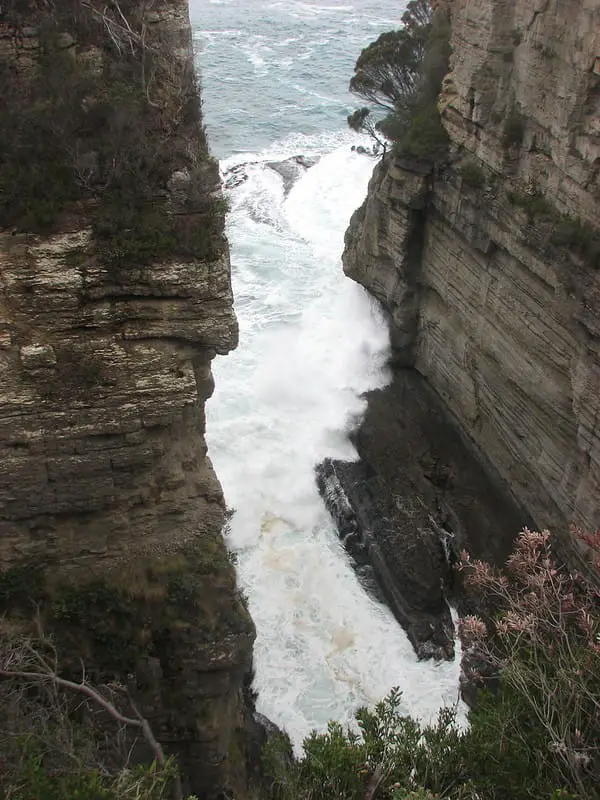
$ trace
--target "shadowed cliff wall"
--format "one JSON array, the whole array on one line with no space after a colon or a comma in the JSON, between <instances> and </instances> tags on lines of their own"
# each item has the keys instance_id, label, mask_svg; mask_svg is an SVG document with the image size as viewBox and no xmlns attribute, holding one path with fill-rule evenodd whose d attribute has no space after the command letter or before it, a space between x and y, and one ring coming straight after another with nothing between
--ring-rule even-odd
<instances>
[{"instance_id":1,"label":"shadowed cliff wall","mask_svg":"<svg viewBox=\"0 0 600 800\"><path fill-rule=\"evenodd\" d=\"M239 593L221 535L225 503L204 440L204 404L214 388L209 364L216 353L225 354L238 343L217 164L208 156L194 74L187 2L121 2L122 17L104 4L15 2L3 3L0 21L0 65L4 97L0 105L0 367L0 596L3 608L26 629L34 600L47 630L54 633L67 670L83 658L91 678L127 681L160 739L179 757L188 786L202 796L213 796L226 785L235 732L243 723L243 681L250 669L254 628Z\"/></svg>"}]
</instances>

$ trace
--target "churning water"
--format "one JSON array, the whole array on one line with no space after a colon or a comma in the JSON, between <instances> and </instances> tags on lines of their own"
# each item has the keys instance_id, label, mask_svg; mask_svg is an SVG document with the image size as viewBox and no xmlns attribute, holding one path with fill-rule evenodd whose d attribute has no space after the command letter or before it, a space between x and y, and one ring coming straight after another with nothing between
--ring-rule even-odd
<instances>
[{"instance_id":1,"label":"churning water","mask_svg":"<svg viewBox=\"0 0 600 800\"><path fill-rule=\"evenodd\" d=\"M355 455L346 433L363 412L362 392L385 384L388 337L384 322L366 293L342 274L340 259L344 233L351 214L363 201L374 161L350 151L361 139L348 130L344 119L355 104L345 90L357 55L378 33L396 26L403 7L378 0L191 0L192 20L203 84L204 114L213 151L220 159L223 173L244 162L247 179L229 191L231 206L228 225L240 344L234 353L213 363L217 390L208 405L208 442L229 506L236 509L227 543L236 554L239 579L257 627L255 688L259 691L258 709L289 732L297 746L313 727L323 729L328 719L349 720L358 705L375 703L393 686L401 686L406 711L427 718L457 699L458 663L417 662L408 640L388 609L365 594L338 539L314 483L314 466L325 457L351 458ZM266 164L300 154L320 158L285 194L282 177Z\"/></svg>"}]
</instances>

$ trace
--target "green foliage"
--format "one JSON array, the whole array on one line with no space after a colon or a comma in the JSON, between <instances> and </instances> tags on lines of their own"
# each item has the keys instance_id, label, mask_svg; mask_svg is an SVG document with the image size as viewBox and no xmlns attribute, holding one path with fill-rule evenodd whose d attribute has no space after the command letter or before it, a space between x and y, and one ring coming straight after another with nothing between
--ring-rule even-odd
<instances>
[{"instance_id":1,"label":"green foliage","mask_svg":"<svg viewBox=\"0 0 600 800\"><path fill-rule=\"evenodd\" d=\"M369 108L363 107L356 110L347 117L347 123L350 128L357 132L362 132L366 133L372 137L378 146L383 148L384 155L387 147L385 140L387 137L381 132L380 124L376 121Z\"/></svg>"},{"instance_id":2,"label":"green foliage","mask_svg":"<svg viewBox=\"0 0 600 800\"><path fill-rule=\"evenodd\" d=\"M442 161L447 152L449 139L446 131L442 124L436 104L430 104L411 117L404 135L396 144L395 151L400 156L411 158L424 163L434 163Z\"/></svg>"},{"instance_id":3,"label":"green foliage","mask_svg":"<svg viewBox=\"0 0 600 800\"><path fill-rule=\"evenodd\" d=\"M448 145L448 137L442 125L437 106L439 93L443 79L448 70L450 30L447 20L441 12L433 14L429 0L417 0L408 4L401 29L383 34L363 51L356 62L355 73L350 82L350 90L384 112L385 116L376 119L368 107L360 108L348 117L348 124L352 129L370 134L380 145L382 138L393 142L395 154L432 166L445 158Z\"/></svg>"},{"instance_id":4,"label":"green foliage","mask_svg":"<svg viewBox=\"0 0 600 800\"><path fill-rule=\"evenodd\" d=\"M478 190L484 188L486 181L485 174L479 166L471 162L468 162L460 167L459 173L464 183L471 188Z\"/></svg>"},{"instance_id":5,"label":"green foliage","mask_svg":"<svg viewBox=\"0 0 600 800\"><path fill-rule=\"evenodd\" d=\"M556 211L543 195L539 191L535 191L528 193L510 190L507 194L507 198L511 204L524 210L530 219L541 218L551 219L556 216Z\"/></svg>"},{"instance_id":6,"label":"green foliage","mask_svg":"<svg viewBox=\"0 0 600 800\"><path fill-rule=\"evenodd\" d=\"M505 149L517 148L522 145L524 137L526 125L525 118L514 108L512 108L505 120L502 142Z\"/></svg>"},{"instance_id":7,"label":"green foliage","mask_svg":"<svg viewBox=\"0 0 600 800\"><path fill-rule=\"evenodd\" d=\"M202 587L202 581L199 576L192 574L184 574L175 576L169 580L167 590L168 601L177 605L185 605L197 607L198 603L198 594Z\"/></svg>"},{"instance_id":8,"label":"green foliage","mask_svg":"<svg viewBox=\"0 0 600 800\"><path fill-rule=\"evenodd\" d=\"M507 797L524 800L533 796L541 798L548 797L554 787L550 776L540 770L539 755L547 744L539 725L519 696L504 683L495 694L481 692L476 705L469 715L470 728L464 739L471 761L471 783L488 800L502 800Z\"/></svg>"},{"instance_id":9,"label":"green foliage","mask_svg":"<svg viewBox=\"0 0 600 800\"><path fill-rule=\"evenodd\" d=\"M354 75L350 82L350 91L386 110L394 112L399 105L403 106L415 91L419 71L423 58L425 45L429 28L429 20L424 26L417 26L412 30L406 27L398 30L384 33L362 51L356 63Z\"/></svg>"},{"instance_id":10,"label":"green foliage","mask_svg":"<svg viewBox=\"0 0 600 800\"><path fill-rule=\"evenodd\" d=\"M57 630L57 639L66 655L73 647L75 639L77 648L81 647L82 635L89 647L93 648L93 669L104 675L122 675L133 669L137 658L144 649L140 641L141 628L139 619L141 609L126 592L99 580L81 585L61 585L56 592L52 604L52 615L60 625Z\"/></svg>"},{"instance_id":11,"label":"green foliage","mask_svg":"<svg viewBox=\"0 0 600 800\"><path fill-rule=\"evenodd\" d=\"M0 226L22 231L47 234L57 230L65 214L91 215L98 254L107 268L114 272L174 256L186 260L216 258L224 249L223 227L224 201L215 196L216 172L203 141L193 153L189 147L190 137L197 136L201 120L196 88L188 75L181 75L166 42L153 40L154 25L147 28L141 11L131 4L124 10L133 38L115 48L115 31L127 31L119 17L117 27L103 24L102 18L79 3L37 5L41 47L38 60L25 73L15 64L0 63L0 81L4 89L0 98ZM169 205L171 175L184 169L191 177L176 210ZM65 35L80 44L92 40L103 55L103 65L85 56L85 47L65 47ZM9 0L8 23L19 27L20 12L15 0ZM143 45L136 36L135 30L149 31ZM109 3L105 14L118 14Z\"/></svg>"},{"instance_id":12,"label":"green foliage","mask_svg":"<svg viewBox=\"0 0 600 800\"><path fill-rule=\"evenodd\" d=\"M400 712L401 693L395 689L373 709L362 708L356 713L357 730L345 729L338 723L330 723L325 734L312 733L305 741L303 758L293 762L288 739L277 737L268 744L264 757L264 770L274 798L281 800L312 798L316 800L333 800L337 798L364 798L369 786L378 781L377 796L383 798L429 798L433 794L450 792L458 774L462 775L465 766L462 736L454 725L454 712L443 709L435 725L425 726Z\"/></svg>"},{"instance_id":13,"label":"green foliage","mask_svg":"<svg viewBox=\"0 0 600 800\"><path fill-rule=\"evenodd\" d=\"M464 664L467 677L485 687L472 665L489 665L495 672L494 691L481 689L466 730L458 730L452 710L441 711L436 724L426 726L400 713L400 693L395 690L372 710L362 709L356 714L356 729L346 729L332 722L324 734L313 733L305 740L302 758L294 762L288 739L275 739L266 750L264 768L274 800L360 800L376 795L379 800L401 800L438 797L456 800L593 800L599 798L600 684L600 628L597 583L558 566L551 553L549 534L523 531L504 573L464 555L462 568L468 588L477 588L484 608L489 609L489 622L469 615L461 620L459 632L468 659ZM592 550L592 569L600 572L600 533L585 535L575 532Z\"/></svg>"},{"instance_id":14,"label":"green foliage","mask_svg":"<svg viewBox=\"0 0 600 800\"><path fill-rule=\"evenodd\" d=\"M578 218L567 216L563 216L557 224L552 235L552 243L558 246L566 247L582 257L591 267L600 268L600 231Z\"/></svg>"},{"instance_id":15,"label":"green foliage","mask_svg":"<svg viewBox=\"0 0 600 800\"><path fill-rule=\"evenodd\" d=\"M12 800L164 800L171 796L171 788L176 769L174 762L169 760L164 766L153 763L149 765L140 765L120 771L115 775L108 775L97 770L81 766L71 765L68 770L58 771L50 770L45 764L44 754L39 744L29 739L24 739L22 743L22 758L19 772L6 789L3 796Z\"/></svg>"},{"instance_id":16,"label":"green foliage","mask_svg":"<svg viewBox=\"0 0 600 800\"><path fill-rule=\"evenodd\" d=\"M492 800L576 797L557 787L558 777L544 766L549 744L547 735L521 696L505 683L496 693L482 693L469 718L470 727L463 731L457 729L453 710L443 709L435 725L425 726L399 712L400 695L396 690L372 710L360 709L356 716L358 731L344 729L338 723L330 723L324 734L313 733L305 740L303 756L294 762L288 737L274 737L266 747L263 756L263 769L273 800L363 800L370 786L377 784L377 796L383 800L428 800L439 797L455 800Z\"/></svg>"},{"instance_id":17,"label":"green foliage","mask_svg":"<svg viewBox=\"0 0 600 800\"><path fill-rule=\"evenodd\" d=\"M552 227L549 238L550 243L556 247L565 248L580 258L589 266L595 269L600 268L600 231L588 223L583 221L579 218L566 215L561 215L539 190L528 193L510 190L507 194L507 198L512 205L522 209L526 212L530 224L541 223L546 223Z\"/></svg>"},{"instance_id":18,"label":"green foliage","mask_svg":"<svg viewBox=\"0 0 600 800\"><path fill-rule=\"evenodd\" d=\"M74 60L69 54L48 48L46 54L41 57L36 77L25 90L21 83L17 83L7 64L0 66L0 80L3 90L0 102L0 226L6 227L14 225L21 229L45 232L51 230L55 224L61 209L81 196L65 147L65 142L72 138L81 118L81 104L90 87L90 79L77 73Z\"/></svg>"},{"instance_id":19,"label":"green foliage","mask_svg":"<svg viewBox=\"0 0 600 800\"><path fill-rule=\"evenodd\" d=\"M42 568L35 564L27 563L10 568L0 573L0 613L13 608L30 606L43 596L45 579Z\"/></svg>"}]
</instances>

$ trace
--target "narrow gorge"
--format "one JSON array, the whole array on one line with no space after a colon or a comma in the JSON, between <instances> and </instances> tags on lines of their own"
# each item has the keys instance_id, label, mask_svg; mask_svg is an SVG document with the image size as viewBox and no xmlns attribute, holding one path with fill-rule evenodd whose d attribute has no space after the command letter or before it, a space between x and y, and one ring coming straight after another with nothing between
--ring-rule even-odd
<instances>
[{"instance_id":1,"label":"narrow gorge","mask_svg":"<svg viewBox=\"0 0 600 800\"><path fill-rule=\"evenodd\" d=\"M470 741L459 685L462 642L455 635L456 612L472 611L454 567L462 549L496 565L506 562L521 528L551 529L561 559L585 563L571 528L600 529L600 3L596 0L430 0L411 5L448 16L451 57L436 105L448 147L433 163L409 157L388 141L386 153L346 121L356 99L345 91L355 59L377 34L397 27L406 5L377 0L0 0L0 675L0 796L31 762L51 780L82 768L101 782L122 774L113 759L113 738L128 753L125 774L154 759L152 778L165 766L166 783L132 793L70 793L54 797L217 800L262 797L280 800L501 799L534 797L518 772L523 740L504 746L501 714L487 728L502 731L497 763L478 729ZM87 748L55 761L42 724L42 754L26 748L31 733L16 710L57 695L59 673L75 687L98 687L115 707L91 710L76 699L58 705L80 745L89 727L101 736L90 767ZM355 756L355 711L375 706L386 724L361 727L373 741ZM579 798L558 788L568 781L534 764L547 797ZM598 771L596 727L579 748ZM29 694L13 687L41 666L43 674ZM115 725L114 708L134 719L134 731ZM302 743L312 730L313 758L302 761ZM407 752L393 764L385 736ZM532 714L517 707L518 735ZM422 733L442 708L436 735ZM543 752L558 763L555 736ZM396 737L399 712L406 738Z\"/></svg>"}]
</instances>

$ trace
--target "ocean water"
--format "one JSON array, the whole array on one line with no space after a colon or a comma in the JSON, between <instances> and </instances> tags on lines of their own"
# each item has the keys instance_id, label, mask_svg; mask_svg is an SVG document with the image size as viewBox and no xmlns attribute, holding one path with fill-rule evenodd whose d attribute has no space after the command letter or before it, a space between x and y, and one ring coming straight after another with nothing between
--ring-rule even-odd
<instances>
[{"instance_id":1,"label":"ocean water","mask_svg":"<svg viewBox=\"0 0 600 800\"><path fill-rule=\"evenodd\" d=\"M242 163L248 179L228 191L231 207L228 222L236 310L240 325L240 346L235 352L214 362L216 390L206 409L209 451L233 514L227 545L235 554L239 579L257 627L255 660L258 709L288 731L297 747L312 728L323 729L329 719L350 721L357 706L377 702L394 686L402 688L404 709L427 720L458 699L458 663L418 663L405 635L388 609L364 593L315 487L314 466L325 457L355 458L347 433L364 412L363 392L385 385L389 342L385 323L368 294L342 274L340 258L348 219L364 198L374 161L351 151L351 144L369 143L348 130L344 119L357 102L346 92L356 55L379 33L397 26L403 6L382 0L190 0L191 15L203 88L204 116L212 148L224 173ZM304 172L286 196L282 177L266 163L300 154L320 158L315 166Z\"/></svg>"}]
</instances>

